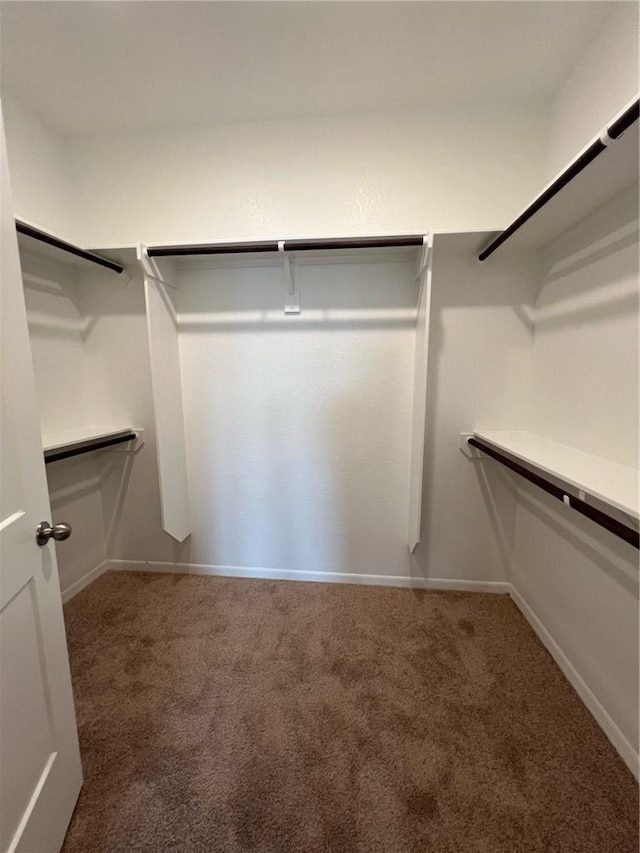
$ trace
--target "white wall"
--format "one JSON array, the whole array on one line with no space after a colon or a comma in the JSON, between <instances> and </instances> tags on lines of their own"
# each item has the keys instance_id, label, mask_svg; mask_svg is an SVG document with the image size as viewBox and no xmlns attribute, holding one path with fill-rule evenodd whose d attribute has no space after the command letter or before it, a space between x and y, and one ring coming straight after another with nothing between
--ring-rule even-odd
<instances>
[{"instance_id":1,"label":"white wall","mask_svg":"<svg viewBox=\"0 0 640 853\"><path fill-rule=\"evenodd\" d=\"M471 104L448 109L202 127L117 138L95 137L74 140L72 155L78 183L75 198L83 244L92 246L160 242L217 241L304 236L391 233L500 228L542 185L547 127L543 103L493 106Z\"/></svg>"},{"instance_id":2,"label":"white wall","mask_svg":"<svg viewBox=\"0 0 640 853\"><path fill-rule=\"evenodd\" d=\"M545 182L552 179L625 105L637 95L639 88L639 54L640 50L639 7L637 3L624 1L611 4L612 12L603 28L586 50L554 98L550 113L550 127Z\"/></svg>"},{"instance_id":3,"label":"white wall","mask_svg":"<svg viewBox=\"0 0 640 853\"><path fill-rule=\"evenodd\" d=\"M517 512L512 581L516 597L570 680L629 766L638 773L638 579L637 550L532 486L521 485Z\"/></svg>"},{"instance_id":4,"label":"white wall","mask_svg":"<svg viewBox=\"0 0 640 853\"><path fill-rule=\"evenodd\" d=\"M611 202L548 249L544 261L545 273L537 306L533 354L532 429L545 436L629 466L638 466L638 190ZM638 551L532 487L521 485L517 512L512 581L518 599L561 666L629 766L638 773ZM556 96L552 105L546 179L550 179L610 121L638 93L639 11L636 3L618 2L609 23L595 39Z\"/></svg>"},{"instance_id":5,"label":"white wall","mask_svg":"<svg viewBox=\"0 0 640 853\"><path fill-rule=\"evenodd\" d=\"M410 435L417 289L415 252L407 260L333 264L296 265L302 308L300 316L284 316L283 267L232 268L181 273L178 297L181 357L193 528L189 557L192 563L276 569L300 573L319 572L408 577L407 531Z\"/></svg>"},{"instance_id":6,"label":"white wall","mask_svg":"<svg viewBox=\"0 0 640 853\"><path fill-rule=\"evenodd\" d=\"M71 524L72 534L69 539L55 543L61 588L64 598L73 593L87 580L106 568L107 552L103 514L102 485L99 461L94 454L66 459L48 464L46 468L53 524L64 522Z\"/></svg>"},{"instance_id":7,"label":"white wall","mask_svg":"<svg viewBox=\"0 0 640 853\"><path fill-rule=\"evenodd\" d=\"M458 432L475 428L511 428L527 425L532 310L537 284L535 263L505 254L488 269L473 263L473 250L487 235L436 237L422 543L410 562L406 542L416 289L414 257L402 262L365 255L369 263L298 265L302 310L300 317L284 317L282 265L249 267L188 261L179 275L178 299L193 535L181 546L161 530L142 282L137 272L127 285L114 275L100 283L84 282L79 292L92 378L94 420L125 420L145 429L145 447L134 457L100 456L105 535L110 558L138 567L205 566L215 571L265 569L277 572L346 574L430 583L439 579L492 584L508 582L517 491L500 469L487 473L458 450Z\"/></svg>"},{"instance_id":8,"label":"white wall","mask_svg":"<svg viewBox=\"0 0 640 853\"><path fill-rule=\"evenodd\" d=\"M542 287L536 306L532 412L531 431L548 438L634 468L638 468L638 354L639 350L638 301L638 188L632 187L560 238L545 253Z\"/></svg>"},{"instance_id":9,"label":"white wall","mask_svg":"<svg viewBox=\"0 0 640 853\"><path fill-rule=\"evenodd\" d=\"M638 309L638 194L635 188L610 202L550 247L544 260L542 287L536 306L533 360L532 430L551 439L635 468L638 463L639 314ZM513 587L559 661L628 764L637 771L638 737L638 551L538 490L521 484L517 514L512 579Z\"/></svg>"},{"instance_id":10,"label":"white wall","mask_svg":"<svg viewBox=\"0 0 640 853\"><path fill-rule=\"evenodd\" d=\"M93 423L90 365L84 347L86 324L80 308L80 291L75 270L37 254L22 250L21 259L32 355L43 435L54 434ZM97 458L92 455L52 463L46 466L53 523L64 521L71 524L73 532L70 539L56 544L60 582L63 593L106 561L107 555L103 516L100 470Z\"/></svg>"},{"instance_id":11,"label":"white wall","mask_svg":"<svg viewBox=\"0 0 640 853\"><path fill-rule=\"evenodd\" d=\"M177 560L180 552L176 542L162 530L146 324L143 283L134 258L129 268L132 277L110 275L84 282L81 290L80 303L87 329L85 351L91 367L93 397L91 403L94 419L97 423L112 422L129 424L144 431L144 445L137 453L111 452L98 455L102 494L105 536L109 557L148 560Z\"/></svg>"},{"instance_id":12,"label":"white wall","mask_svg":"<svg viewBox=\"0 0 640 853\"><path fill-rule=\"evenodd\" d=\"M5 97L3 107L17 214L84 245L133 245L139 240L158 242L269 238L289 236L439 230L489 230L502 228L638 91L638 6L631 2L616 2L605 26L584 53L550 103L471 104L375 114L198 127L130 136L62 138L14 98Z\"/></svg>"},{"instance_id":13,"label":"white wall","mask_svg":"<svg viewBox=\"0 0 640 853\"><path fill-rule=\"evenodd\" d=\"M103 490L106 532L111 559L174 564L293 572L302 578L316 572L407 578L409 572L406 540L416 287L416 259L413 252L368 262L296 266L303 310L299 317L284 317L282 265L207 269L197 264L181 272L178 298L193 534L182 546L161 531L142 292L138 278L122 292L88 294L83 306L92 322L87 345L102 353L102 366L94 378L106 397L118 395L136 425L146 428L144 447L125 471L108 471Z\"/></svg>"},{"instance_id":14,"label":"white wall","mask_svg":"<svg viewBox=\"0 0 640 853\"><path fill-rule=\"evenodd\" d=\"M120 448L64 460L46 465L53 522L68 521L74 530L70 539L56 544L61 586L64 594L101 566L109 556L145 552L148 558L174 559L173 540L161 531L160 510L142 281L134 266L132 280L127 272L121 276L95 268L78 269L56 261L49 256L22 249L21 259L33 360L44 434L50 434L96 424L130 424L145 430L145 445L135 455Z\"/></svg>"},{"instance_id":15,"label":"white wall","mask_svg":"<svg viewBox=\"0 0 640 853\"><path fill-rule=\"evenodd\" d=\"M121 465L111 458L102 472L106 536L110 558L135 567L167 568L194 565L213 571L269 570L305 578L305 572L404 579L420 585L446 578L458 582L507 583L515 517L516 488L499 470L487 476L457 449L460 430L524 426L527 417L532 308L537 284L534 265L505 256L488 270L472 263L473 250L487 235L436 238L425 484L422 543L410 562L406 542L416 290L415 259L391 262L366 254L367 263L299 265L296 273L301 289L302 315L284 317L282 265L249 267L189 261L178 275L178 302L193 535L181 546L161 530L142 287L138 275L123 291L115 276L110 287L83 288L82 305L98 405L146 429L144 449Z\"/></svg>"},{"instance_id":16,"label":"white wall","mask_svg":"<svg viewBox=\"0 0 640 853\"><path fill-rule=\"evenodd\" d=\"M89 413L91 380L84 352L85 323L80 308L75 271L69 267L38 254L21 250L21 262L33 361L38 388L42 432L46 437L91 422Z\"/></svg>"},{"instance_id":17,"label":"white wall","mask_svg":"<svg viewBox=\"0 0 640 853\"><path fill-rule=\"evenodd\" d=\"M71 241L79 239L76 230L80 220L72 198L74 167L68 141L45 125L35 114L13 98L3 97L2 104L10 167L15 216L41 226Z\"/></svg>"},{"instance_id":18,"label":"white wall","mask_svg":"<svg viewBox=\"0 0 640 853\"><path fill-rule=\"evenodd\" d=\"M415 555L414 574L418 577L505 583L509 582L516 507L516 487L498 466L488 468L462 454L458 444L460 433L481 429L525 429L529 418L530 390L530 361L533 327L533 307L537 290L537 266L533 258L504 252L485 267L476 262L478 248L488 241L485 234L435 236L430 333L426 437L421 540Z\"/></svg>"}]
</instances>

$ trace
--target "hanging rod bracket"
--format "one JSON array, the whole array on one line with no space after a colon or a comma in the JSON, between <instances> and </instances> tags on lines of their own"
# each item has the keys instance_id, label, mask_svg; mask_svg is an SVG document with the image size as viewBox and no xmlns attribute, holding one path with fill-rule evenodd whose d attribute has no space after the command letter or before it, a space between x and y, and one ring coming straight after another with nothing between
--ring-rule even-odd
<instances>
[{"instance_id":1,"label":"hanging rod bracket","mask_svg":"<svg viewBox=\"0 0 640 853\"><path fill-rule=\"evenodd\" d=\"M283 255L284 289L284 314L300 314L300 306L299 289L292 260L285 248L285 241L278 241L278 251Z\"/></svg>"},{"instance_id":2,"label":"hanging rod bracket","mask_svg":"<svg viewBox=\"0 0 640 853\"><path fill-rule=\"evenodd\" d=\"M459 438L458 446L463 455L470 459L482 460L481 453L468 443L470 438L474 438L474 433L470 432L460 433Z\"/></svg>"},{"instance_id":3,"label":"hanging rod bracket","mask_svg":"<svg viewBox=\"0 0 640 853\"><path fill-rule=\"evenodd\" d=\"M420 253L418 264L418 272L415 281L418 286L417 303L419 306L421 298L422 291L425 286L432 248L432 239L429 233L424 233L422 240L422 247Z\"/></svg>"},{"instance_id":4,"label":"hanging rod bracket","mask_svg":"<svg viewBox=\"0 0 640 853\"><path fill-rule=\"evenodd\" d=\"M431 250L431 240L430 235L427 233L422 236L422 247L421 249L418 267L418 272L416 278L416 283L421 283L423 280L427 270L430 252Z\"/></svg>"},{"instance_id":5,"label":"hanging rod bracket","mask_svg":"<svg viewBox=\"0 0 640 853\"><path fill-rule=\"evenodd\" d=\"M615 139L609 135L608 128L609 127L605 127L601 132L600 137L600 142L606 147L608 147L615 142Z\"/></svg>"},{"instance_id":6,"label":"hanging rod bracket","mask_svg":"<svg viewBox=\"0 0 640 853\"><path fill-rule=\"evenodd\" d=\"M162 278L156 262L149 256L148 248L144 243L139 242L136 247L136 256L139 264L144 274L149 277L162 281Z\"/></svg>"},{"instance_id":7,"label":"hanging rod bracket","mask_svg":"<svg viewBox=\"0 0 640 853\"><path fill-rule=\"evenodd\" d=\"M137 259L145 277L166 286L176 289L175 285L165 279L156 261L150 256L148 247L141 242L137 244L136 251Z\"/></svg>"}]
</instances>

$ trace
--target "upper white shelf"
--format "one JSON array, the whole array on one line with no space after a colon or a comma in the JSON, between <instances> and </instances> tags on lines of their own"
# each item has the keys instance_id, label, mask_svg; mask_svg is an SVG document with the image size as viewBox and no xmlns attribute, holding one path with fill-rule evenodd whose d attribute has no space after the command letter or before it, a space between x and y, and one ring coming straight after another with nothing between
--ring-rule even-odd
<instances>
[{"instance_id":1,"label":"upper white shelf","mask_svg":"<svg viewBox=\"0 0 640 853\"><path fill-rule=\"evenodd\" d=\"M522 462L554 477L596 499L636 519L640 518L639 494L640 472L634 469L524 431L473 431L476 438Z\"/></svg>"},{"instance_id":2,"label":"upper white shelf","mask_svg":"<svg viewBox=\"0 0 640 853\"><path fill-rule=\"evenodd\" d=\"M98 441L117 437L133 431L132 427L128 425L121 425L117 426L88 426L53 434L43 435L43 452L48 453L70 449Z\"/></svg>"},{"instance_id":3,"label":"upper white shelf","mask_svg":"<svg viewBox=\"0 0 640 853\"><path fill-rule=\"evenodd\" d=\"M118 263L75 245L53 234L24 221L16 219L16 226L19 248L23 250L33 251L40 255L62 262L69 266L81 268L91 267L97 265L119 274L123 271L122 265Z\"/></svg>"},{"instance_id":4,"label":"upper white shelf","mask_svg":"<svg viewBox=\"0 0 640 853\"><path fill-rule=\"evenodd\" d=\"M538 248L547 244L596 210L619 193L638 182L639 174L639 121L634 121L623 133L584 167L579 166L584 157L595 147L604 148L597 140L575 158L567 166L530 204L503 233L512 232L505 240L501 235L494 235L497 243L502 239L513 248ZM548 194L559 181L562 185L551 198L545 200ZM492 243L482 248L489 251L489 255L499 247ZM522 224L518 224L520 219L529 216Z\"/></svg>"},{"instance_id":5,"label":"upper white shelf","mask_svg":"<svg viewBox=\"0 0 640 853\"><path fill-rule=\"evenodd\" d=\"M402 258L414 256L417 249L422 249L426 234L396 234L371 236L250 241L223 243L211 243L168 245L151 245L146 247L147 256L153 260L169 258L181 269L187 264L191 269L194 264L224 266L279 266L283 262L282 251L299 264L341 263L353 261L360 264L363 258L374 260L378 258L391 256Z\"/></svg>"}]
</instances>

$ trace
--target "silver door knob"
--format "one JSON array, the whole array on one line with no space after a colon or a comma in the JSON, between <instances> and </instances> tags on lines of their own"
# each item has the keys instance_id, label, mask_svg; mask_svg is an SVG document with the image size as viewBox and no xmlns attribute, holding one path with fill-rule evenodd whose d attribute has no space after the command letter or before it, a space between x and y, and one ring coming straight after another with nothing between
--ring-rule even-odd
<instances>
[{"instance_id":1,"label":"silver door knob","mask_svg":"<svg viewBox=\"0 0 640 853\"><path fill-rule=\"evenodd\" d=\"M43 546L47 544L50 538L52 538L57 541L62 541L68 539L72 532L71 524L65 523L59 523L51 527L49 522L43 521L36 527L36 541L39 546Z\"/></svg>"}]
</instances>

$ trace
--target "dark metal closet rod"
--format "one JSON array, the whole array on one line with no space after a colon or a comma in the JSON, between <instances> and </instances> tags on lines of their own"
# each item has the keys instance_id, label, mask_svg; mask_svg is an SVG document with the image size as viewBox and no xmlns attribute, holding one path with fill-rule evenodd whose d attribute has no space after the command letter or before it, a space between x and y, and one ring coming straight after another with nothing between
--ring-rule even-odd
<instances>
[{"instance_id":1,"label":"dark metal closet rod","mask_svg":"<svg viewBox=\"0 0 640 853\"><path fill-rule=\"evenodd\" d=\"M326 238L283 241L283 250L288 251L377 248L419 246L423 245L423 235L396 235L392 236L341 238ZM211 255L241 253L279 252L279 241L252 241L248 242L218 243L214 244L163 246L149 247L147 251L149 257L183 256L194 255Z\"/></svg>"},{"instance_id":2,"label":"dark metal closet rod","mask_svg":"<svg viewBox=\"0 0 640 853\"><path fill-rule=\"evenodd\" d=\"M599 139L591 144L547 189L542 192L522 214L487 246L478 256L479 261L484 261L581 172L598 156L609 147ZM610 138L616 140L640 117L640 98L607 128L607 133Z\"/></svg>"},{"instance_id":3,"label":"dark metal closet rod","mask_svg":"<svg viewBox=\"0 0 640 853\"><path fill-rule=\"evenodd\" d=\"M640 533L634 529L613 518L577 497L570 495L560 487L541 476L529 470L493 448L474 438L468 438L468 444L493 458L517 474L545 491L557 499L563 502L567 499L570 507L593 521L636 548L640 550Z\"/></svg>"},{"instance_id":4,"label":"dark metal closet rod","mask_svg":"<svg viewBox=\"0 0 640 853\"><path fill-rule=\"evenodd\" d=\"M16 219L16 231L27 236L93 263L109 269L117 273L122 273L124 268L119 264L87 251L22 222Z\"/></svg>"},{"instance_id":5,"label":"dark metal closet rod","mask_svg":"<svg viewBox=\"0 0 640 853\"><path fill-rule=\"evenodd\" d=\"M357 249L368 248L386 248L401 247L422 246L424 235L403 235L326 239L288 240L284 242L284 249L301 251L310 250L325 250L347 248Z\"/></svg>"},{"instance_id":6,"label":"dark metal closet rod","mask_svg":"<svg viewBox=\"0 0 640 853\"><path fill-rule=\"evenodd\" d=\"M48 456L45 452L45 464L47 464L75 456L106 448L118 444L131 441L136 439L136 433L129 433L129 434L94 442L89 444L67 450L51 453Z\"/></svg>"}]
</instances>

